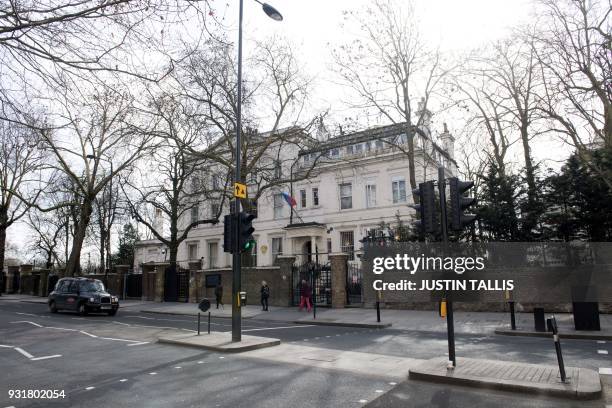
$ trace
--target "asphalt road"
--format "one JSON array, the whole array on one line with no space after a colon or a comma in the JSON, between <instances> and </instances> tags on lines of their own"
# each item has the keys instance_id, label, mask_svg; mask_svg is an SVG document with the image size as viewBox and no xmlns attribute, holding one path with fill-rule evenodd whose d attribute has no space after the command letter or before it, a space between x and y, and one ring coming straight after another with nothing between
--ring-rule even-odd
<instances>
[{"instance_id":1,"label":"asphalt road","mask_svg":"<svg viewBox=\"0 0 612 408\"><path fill-rule=\"evenodd\" d=\"M0 300L0 347L0 403L0 407L50 406L177 407L357 407L369 404L376 407L403 407L438 406L442 407L515 406L519 407L606 406L604 400L586 404L556 399L400 380L352 372L341 372L300 365L285 364L154 343L155 335L166 328L195 331L197 321L192 317L140 313L136 308L121 309L116 316L91 315L84 318L70 313L49 314L44 305ZM442 332L423 332L388 329L376 330L326 326L308 326L251 319L243 319L243 333L278 338L287 343L338 351L346 350L423 359L444 355L447 351L446 334ZM470 334L457 336L457 354L462 356L554 364L556 360L553 345L549 339ZM563 348L566 364L596 369L612 367L611 356L602 352L612 352L611 344L584 340L563 340ZM54 400L9 399L8 390L42 390L47 389L65 390L66 398ZM212 321L212 330L231 331L230 319L219 318Z\"/></svg>"}]
</instances>

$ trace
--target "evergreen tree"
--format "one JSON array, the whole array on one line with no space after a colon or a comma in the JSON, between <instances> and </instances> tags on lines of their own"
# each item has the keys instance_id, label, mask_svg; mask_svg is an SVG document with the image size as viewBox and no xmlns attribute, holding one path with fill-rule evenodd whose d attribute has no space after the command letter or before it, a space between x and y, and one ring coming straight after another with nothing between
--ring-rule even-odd
<instances>
[{"instance_id":1,"label":"evergreen tree","mask_svg":"<svg viewBox=\"0 0 612 408\"><path fill-rule=\"evenodd\" d=\"M138 233L136 229L131 223L128 223L123 226L122 232L119 238L118 252L113 255L113 264L118 265L128 265L132 266L134 261L134 248L136 241L140 240Z\"/></svg>"}]
</instances>

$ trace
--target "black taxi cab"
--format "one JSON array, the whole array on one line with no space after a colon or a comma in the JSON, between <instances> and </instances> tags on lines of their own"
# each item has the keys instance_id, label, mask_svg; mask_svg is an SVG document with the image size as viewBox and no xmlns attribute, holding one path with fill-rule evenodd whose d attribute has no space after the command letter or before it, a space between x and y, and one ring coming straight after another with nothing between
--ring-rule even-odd
<instances>
[{"instance_id":1,"label":"black taxi cab","mask_svg":"<svg viewBox=\"0 0 612 408\"><path fill-rule=\"evenodd\" d=\"M55 313L59 310L70 310L78 312L81 315L85 315L90 312L95 312L106 313L111 316L115 315L119 307L119 301L117 296L114 296L107 292L103 284L100 280L82 277L70 277L59 279L53 291L49 294L48 301L48 305L50 312Z\"/></svg>"}]
</instances>

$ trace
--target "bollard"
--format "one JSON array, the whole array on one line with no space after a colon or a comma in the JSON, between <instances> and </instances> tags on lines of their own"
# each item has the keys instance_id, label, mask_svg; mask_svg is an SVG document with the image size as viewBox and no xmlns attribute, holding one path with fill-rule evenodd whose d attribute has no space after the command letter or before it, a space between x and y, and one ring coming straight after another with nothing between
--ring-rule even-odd
<instances>
[{"instance_id":1,"label":"bollard","mask_svg":"<svg viewBox=\"0 0 612 408\"><path fill-rule=\"evenodd\" d=\"M380 303L377 299L376 303L377 317L377 321L379 324L381 320L380 317Z\"/></svg>"},{"instance_id":2,"label":"bollard","mask_svg":"<svg viewBox=\"0 0 612 408\"><path fill-rule=\"evenodd\" d=\"M198 326L197 324L198 337L200 334L200 314L198 311Z\"/></svg>"},{"instance_id":3,"label":"bollard","mask_svg":"<svg viewBox=\"0 0 612 408\"><path fill-rule=\"evenodd\" d=\"M210 327L211 321L210 323L211 319L211 313L209 310L208 315L208 334L210 334Z\"/></svg>"},{"instance_id":4,"label":"bollard","mask_svg":"<svg viewBox=\"0 0 612 408\"><path fill-rule=\"evenodd\" d=\"M547 319L548 330L553 332L553 340L554 340L557 357L558 362L561 381L565 383L566 381L566 376L563 359L559 336L558 333L558 329L555 316Z\"/></svg>"},{"instance_id":5,"label":"bollard","mask_svg":"<svg viewBox=\"0 0 612 408\"><path fill-rule=\"evenodd\" d=\"M515 306L514 301L510 301L509 304L511 316L511 328L512 330L516 330L515 311Z\"/></svg>"}]
</instances>

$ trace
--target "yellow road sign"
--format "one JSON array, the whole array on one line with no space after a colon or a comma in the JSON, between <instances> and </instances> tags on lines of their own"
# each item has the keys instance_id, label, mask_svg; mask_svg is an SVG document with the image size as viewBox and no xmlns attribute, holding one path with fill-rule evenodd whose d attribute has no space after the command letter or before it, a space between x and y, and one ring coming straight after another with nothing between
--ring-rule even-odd
<instances>
[{"instance_id":1,"label":"yellow road sign","mask_svg":"<svg viewBox=\"0 0 612 408\"><path fill-rule=\"evenodd\" d=\"M247 189L245 184L239 183L234 183L234 197L241 198L246 198L247 196Z\"/></svg>"}]
</instances>

